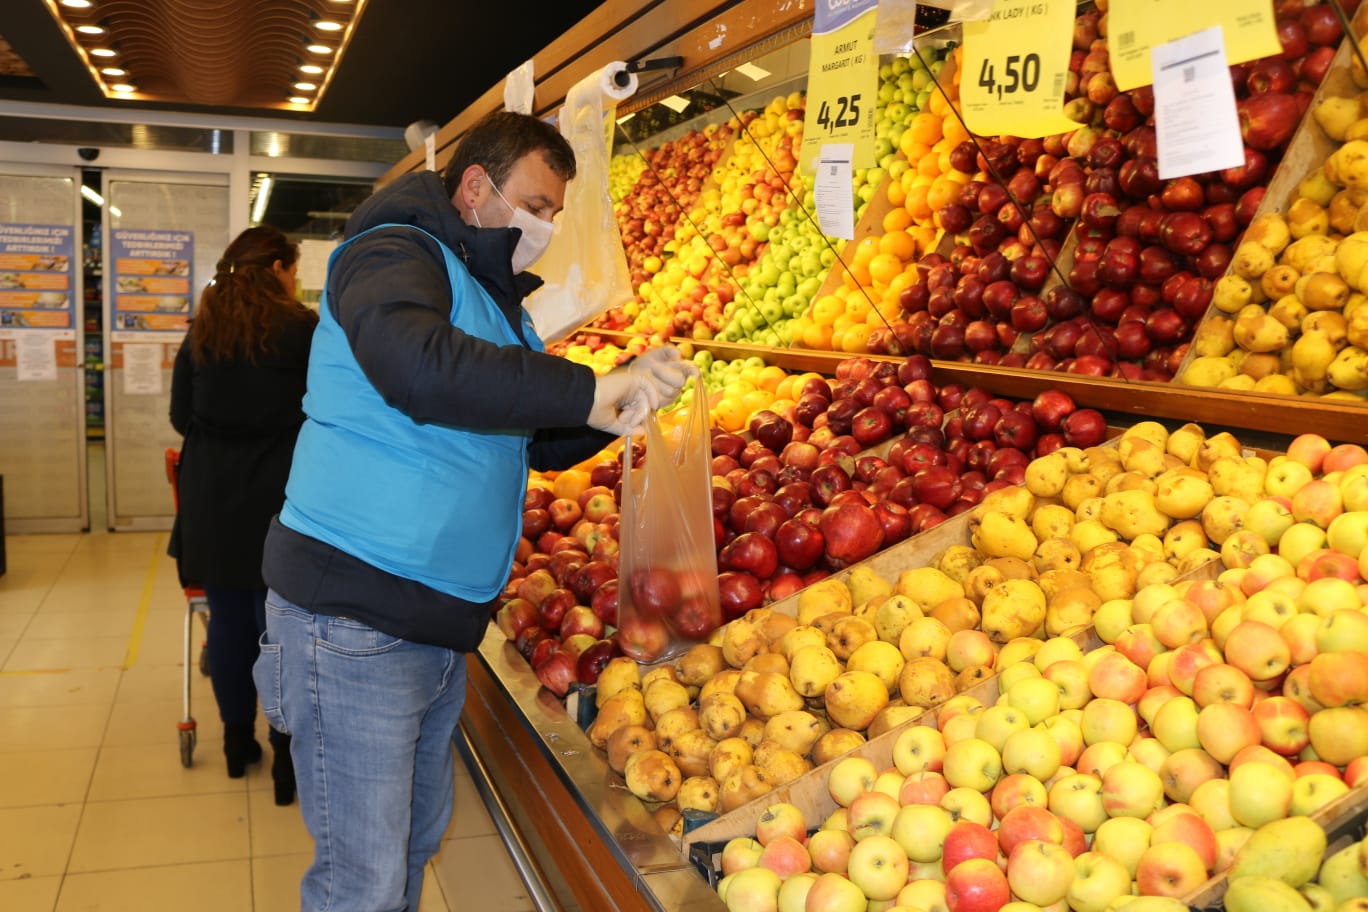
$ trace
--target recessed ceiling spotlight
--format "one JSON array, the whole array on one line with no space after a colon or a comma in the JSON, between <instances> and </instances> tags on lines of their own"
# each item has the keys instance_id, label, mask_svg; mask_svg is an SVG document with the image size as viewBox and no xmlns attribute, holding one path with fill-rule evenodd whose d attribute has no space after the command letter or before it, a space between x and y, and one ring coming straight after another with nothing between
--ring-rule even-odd
<instances>
[{"instance_id":1,"label":"recessed ceiling spotlight","mask_svg":"<svg viewBox=\"0 0 1368 912\"><path fill-rule=\"evenodd\" d=\"M333 48L325 45L317 44L310 44L305 49L312 53L323 55L328 55L333 53Z\"/></svg>"},{"instance_id":2,"label":"recessed ceiling spotlight","mask_svg":"<svg viewBox=\"0 0 1368 912\"><path fill-rule=\"evenodd\" d=\"M301 72L312 75L321 74L324 72L324 68L320 66L312 64L302 64L299 68Z\"/></svg>"},{"instance_id":3,"label":"recessed ceiling spotlight","mask_svg":"<svg viewBox=\"0 0 1368 912\"><path fill-rule=\"evenodd\" d=\"M341 23L329 20L320 20L314 23L316 28L321 31L330 32L339 31L343 29L343 25Z\"/></svg>"},{"instance_id":4,"label":"recessed ceiling spotlight","mask_svg":"<svg viewBox=\"0 0 1368 912\"><path fill-rule=\"evenodd\" d=\"M106 48L95 48L88 51L92 56L104 58L111 58L117 55L114 50Z\"/></svg>"},{"instance_id":5,"label":"recessed ceiling spotlight","mask_svg":"<svg viewBox=\"0 0 1368 912\"><path fill-rule=\"evenodd\" d=\"M293 96L288 99L290 103L298 105L307 105L312 103L312 99L301 96Z\"/></svg>"},{"instance_id":6,"label":"recessed ceiling spotlight","mask_svg":"<svg viewBox=\"0 0 1368 912\"><path fill-rule=\"evenodd\" d=\"M75 29L78 33L90 35L97 35L104 34L106 30L102 27L97 25L78 25Z\"/></svg>"},{"instance_id":7,"label":"recessed ceiling spotlight","mask_svg":"<svg viewBox=\"0 0 1368 912\"><path fill-rule=\"evenodd\" d=\"M62 6L74 9L85 9L89 8L93 5L91 0L60 0Z\"/></svg>"},{"instance_id":8,"label":"recessed ceiling spotlight","mask_svg":"<svg viewBox=\"0 0 1368 912\"><path fill-rule=\"evenodd\" d=\"M318 86L314 83L308 82L298 82L293 85L295 89L302 92L315 90Z\"/></svg>"},{"instance_id":9,"label":"recessed ceiling spotlight","mask_svg":"<svg viewBox=\"0 0 1368 912\"><path fill-rule=\"evenodd\" d=\"M127 71L121 68L115 67L106 67L99 70L103 75L111 77L122 77L127 75Z\"/></svg>"},{"instance_id":10,"label":"recessed ceiling spotlight","mask_svg":"<svg viewBox=\"0 0 1368 912\"><path fill-rule=\"evenodd\" d=\"M136 86L125 83L118 83L110 86L111 90L120 93L130 93L136 91Z\"/></svg>"}]
</instances>

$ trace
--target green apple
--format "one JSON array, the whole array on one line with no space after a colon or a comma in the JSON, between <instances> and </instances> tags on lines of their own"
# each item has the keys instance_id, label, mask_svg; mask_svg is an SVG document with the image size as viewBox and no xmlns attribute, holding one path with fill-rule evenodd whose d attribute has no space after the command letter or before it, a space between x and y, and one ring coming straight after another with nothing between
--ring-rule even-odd
<instances>
[{"instance_id":1,"label":"green apple","mask_svg":"<svg viewBox=\"0 0 1368 912\"><path fill-rule=\"evenodd\" d=\"M908 880L908 857L901 845L892 837L884 835L875 835L859 841L852 850L848 864L848 875L851 882L860 889L868 900L883 901L894 899Z\"/></svg>"},{"instance_id":2,"label":"green apple","mask_svg":"<svg viewBox=\"0 0 1368 912\"><path fill-rule=\"evenodd\" d=\"M1266 764L1251 762L1241 764L1231 771L1229 776L1230 786L1229 798L1233 817L1240 825L1256 828L1265 823L1284 818L1288 815L1293 791L1293 780L1285 776L1272 773Z\"/></svg>"},{"instance_id":3,"label":"green apple","mask_svg":"<svg viewBox=\"0 0 1368 912\"><path fill-rule=\"evenodd\" d=\"M1074 859L1075 876L1067 891L1066 897L1069 908L1077 912L1107 912L1113 901L1120 897L1129 895L1131 887L1131 873L1123 863L1098 851L1088 851Z\"/></svg>"}]
</instances>

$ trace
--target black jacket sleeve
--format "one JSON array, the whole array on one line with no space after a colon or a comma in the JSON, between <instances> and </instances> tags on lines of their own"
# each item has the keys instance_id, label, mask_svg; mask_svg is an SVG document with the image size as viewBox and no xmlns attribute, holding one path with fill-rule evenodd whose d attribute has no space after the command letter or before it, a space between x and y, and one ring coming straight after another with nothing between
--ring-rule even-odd
<instances>
[{"instance_id":1,"label":"black jacket sleeve","mask_svg":"<svg viewBox=\"0 0 1368 912\"><path fill-rule=\"evenodd\" d=\"M185 436L188 432L191 421L193 405L193 366L191 361L189 333L188 332L174 360L170 399L170 420L173 427L180 435Z\"/></svg>"},{"instance_id":2,"label":"black jacket sleeve","mask_svg":"<svg viewBox=\"0 0 1368 912\"><path fill-rule=\"evenodd\" d=\"M477 427L583 428L592 405L595 381L590 368L514 345L500 346L467 334L450 324L451 293L441 253L429 239L409 229L381 229L357 241L339 256L329 276L329 303L368 379L388 404L418 421Z\"/></svg>"},{"instance_id":3,"label":"black jacket sleeve","mask_svg":"<svg viewBox=\"0 0 1368 912\"><path fill-rule=\"evenodd\" d=\"M583 461L609 445L616 438L613 434L586 427L569 429L550 429L538 431L529 447L529 466L536 471L556 471L569 468Z\"/></svg>"}]
</instances>

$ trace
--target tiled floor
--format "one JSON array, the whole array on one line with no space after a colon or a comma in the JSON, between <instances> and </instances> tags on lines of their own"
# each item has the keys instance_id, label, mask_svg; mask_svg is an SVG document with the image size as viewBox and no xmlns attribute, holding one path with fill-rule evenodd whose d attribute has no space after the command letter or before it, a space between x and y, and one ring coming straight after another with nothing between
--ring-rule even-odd
<instances>
[{"instance_id":1,"label":"tiled floor","mask_svg":"<svg viewBox=\"0 0 1368 912\"><path fill-rule=\"evenodd\" d=\"M92 533L7 537L8 572L0 578L0 910L7 912L114 912L193 908L202 912L273 912L298 909L298 881L310 858L311 844L296 805L282 809L272 804L269 771L259 763L241 781L226 778L221 753L221 729L208 680L194 673L192 711L200 726L193 767L181 766L175 724L181 716L181 657L185 604L162 533L107 533L99 516ZM484 912L523 912L533 907L463 766L457 763L455 816L438 856L430 864L419 912L478 909Z\"/></svg>"}]
</instances>

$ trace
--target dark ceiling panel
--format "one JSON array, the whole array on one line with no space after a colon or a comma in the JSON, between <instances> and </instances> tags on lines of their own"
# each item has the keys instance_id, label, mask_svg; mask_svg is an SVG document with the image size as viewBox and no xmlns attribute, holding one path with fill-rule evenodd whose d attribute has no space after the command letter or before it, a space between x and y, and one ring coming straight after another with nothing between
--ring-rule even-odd
<instances>
[{"instance_id":1,"label":"dark ceiling panel","mask_svg":"<svg viewBox=\"0 0 1368 912\"><path fill-rule=\"evenodd\" d=\"M444 124L527 59L593 11L600 0L504 0L498 3L471 3L460 0L372 0L366 5L355 33L329 88L313 114L209 105L178 105L106 100L40 0L3 0L0 4L0 33L33 71L33 78L0 79L0 99L53 104L73 104L123 109L180 110L198 113L274 117L293 122L311 121L402 128L421 118ZM167 50L160 75L175 72L177 54ZM279 0L281 14L297 10L299 4ZM184 4L187 10L195 8L192 0L161 0L164 5Z\"/></svg>"}]
</instances>

